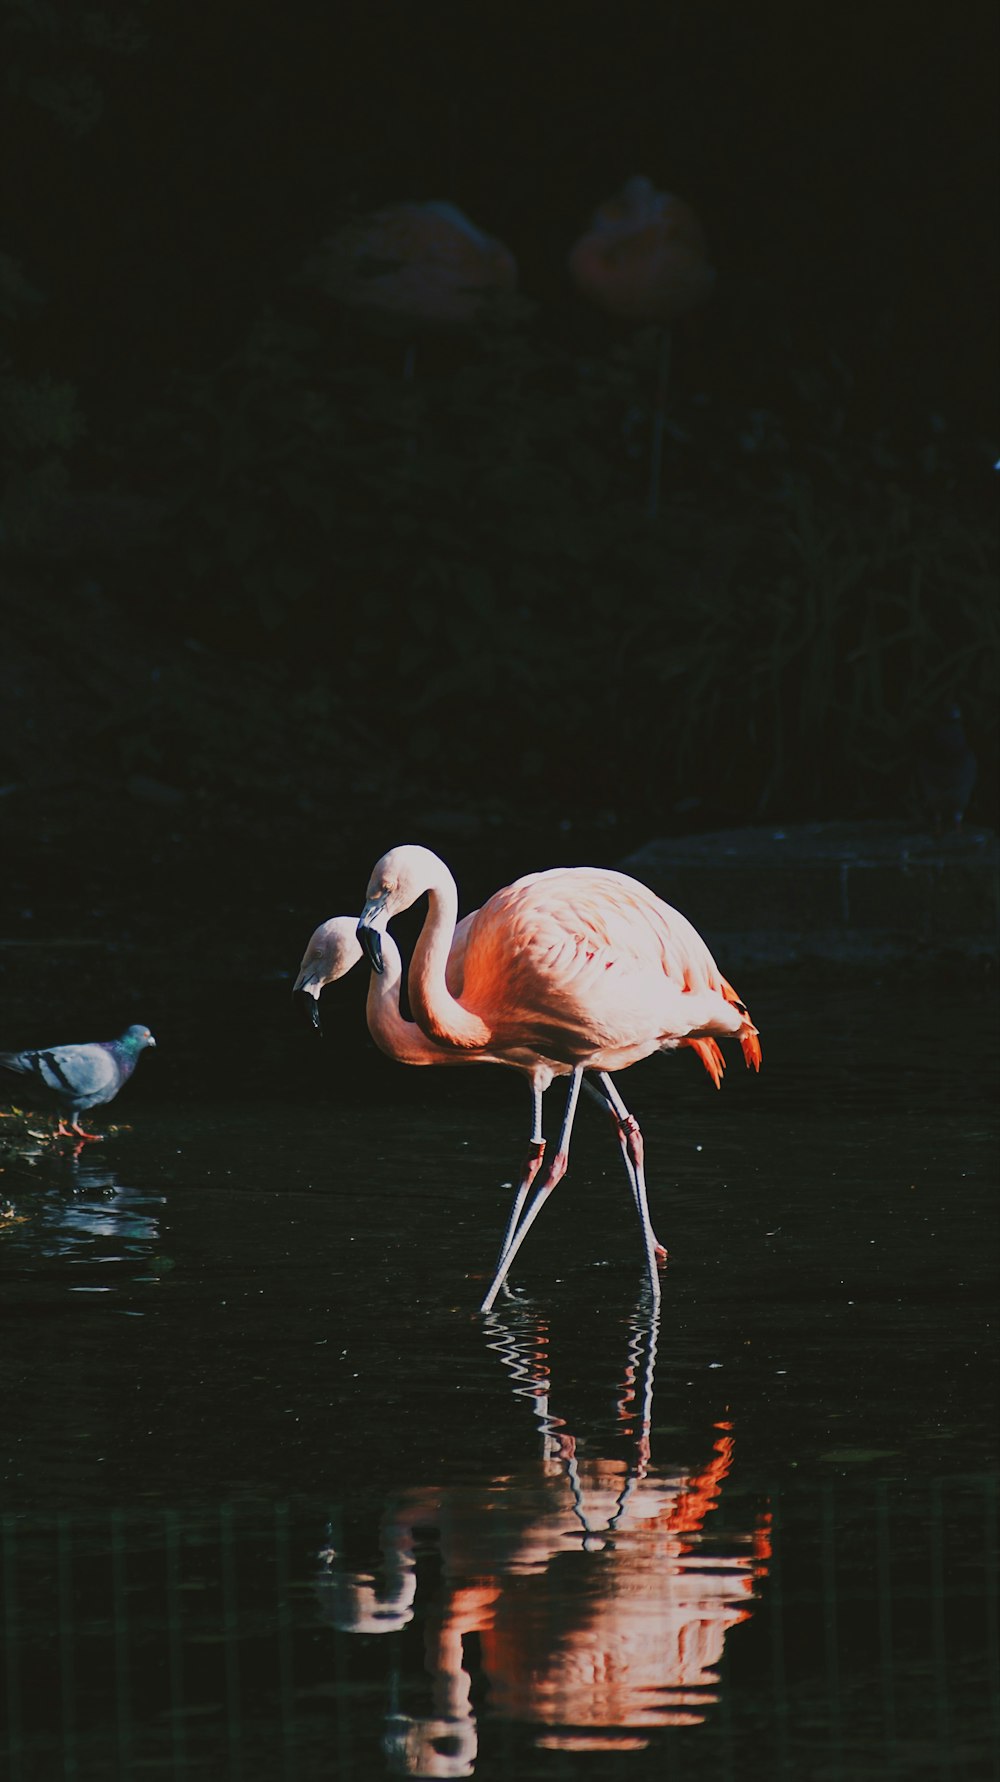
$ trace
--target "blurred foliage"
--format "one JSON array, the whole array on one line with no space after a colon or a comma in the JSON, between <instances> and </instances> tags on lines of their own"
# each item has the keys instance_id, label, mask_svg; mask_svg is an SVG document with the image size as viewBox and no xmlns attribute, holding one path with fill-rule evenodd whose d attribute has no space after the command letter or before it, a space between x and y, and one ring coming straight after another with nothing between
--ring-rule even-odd
<instances>
[{"instance_id":1,"label":"blurred foliage","mask_svg":"<svg viewBox=\"0 0 1000 1782\"><path fill-rule=\"evenodd\" d=\"M309 162L302 179L326 190L323 212L281 232L293 181L237 179L240 153L271 154L266 92L251 81L200 80L196 128L164 136L162 97L138 168L120 219L101 182L121 177L119 143L106 121L110 92L138 142L146 96L140 72L157 48L189 76L188 40L167 6L133 1L75 10L43 0L0 0L9 42L4 91L15 137L41 153L40 202L64 192L72 157L75 188L92 207L68 245L50 244L32 201L0 260L0 528L23 573L56 559L128 606L130 622L267 670L248 703L207 702L182 748L181 693L159 732L144 694L122 741L125 771L199 775L213 755L213 724L248 762L255 723L267 749L305 724L443 797L646 811L659 823L905 812L913 741L943 700L959 697L982 766L974 813L991 818L996 785L997 606L988 445L917 400L898 413L871 403L872 359L893 357L889 306L865 316L865 372L837 340L835 300L825 321L796 299L787 266L728 265L708 314L674 342L659 513L645 517L659 337L586 314L565 288L537 311L523 301L498 306L471 329L407 334L340 311L302 274L326 230L350 211L349 195ZM86 310L75 269L90 244L88 218L102 244ZM200 210L190 187L220 159L226 176ZM156 172L174 196L161 229ZM295 754L275 770L295 782ZM170 332L184 302L192 317Z\"/></svg>"},{"instance_id":2,"label":"blurred foliage","mask_svg":"<svg viewBox=\"0 0 1000 1782\"><path fill-rule=\"evenodd\" d=\"M406 340L291 301L254 322L239 353L216 370L173 378L158 402L128 420L120 451L135 455L170 506L166 545L151 568L151 590L180 626L214 647L288 663L300 694L354 711L390 758L442 790L590 804L732 816L904 813L914 739L944 700L960 697L988 779L994 771L997 622L992 532L963 485L985 473L985 444L955 440L939 416L911 441L851 430L849 373L836 361L786 369L782 409L733 410L681 384L669 401L663 504L653 523L644 514L657 340L652 330L586 350L550 338L540 318L500 311L466 334Z\"/></svg>"},{"instance_id":3,"label":"blurred foliage","mask_svg":"<svg viewBox=\"0 0 1000 1782\"><path fill-rule=\"evenodd\" d=\"M0 24L3 28L1 88L8 159L17 155L19 179L30 186L40 127L43 141L47 128L74 142L91 133L101 118L104 102L103 76L108 63L135 55L146 43L142 20L146 0L116 0L110 9L59 6L51 0L0 0ZM55 497L67 487L66 455L86 431L76 383L40 364L30 325L46 302L11 251L11 242L0 242L0 539L20 546L41 534Z\"/></svg>"},{"instance_id":4,"label":"blurred foliage","mask_svg":"<svg viewBox=\"0 0 1000 1782\"><path fill-rule=\"evenodd\" d=\"M53 493L65 486L67 479L64 457L85 431L76 392L70 383L55 379L47 370L23 370L15 356L11 327L23 312L41 301L19 264L8 255L0 252L0 321L8 335L8 344L0 349L0 538L22 543L36 535L42 522L42 513Z\"/></svg>"},{"instance_id":5,"label":"blurred foliage","mask_svg":"<svg viewBox=\"0 0 1000 1782\"><path fill-rule=\"evenodd\" d=\"M148 44L144 18L148 0L113 0L109 7L65 6L54 0L0 0L0 16L6 36L3 88L8 109L23 104L48 116L66 136L77 139L93 130L104 110L104 73L108 58L132 56Z\"/></svg>"}]
</instances>

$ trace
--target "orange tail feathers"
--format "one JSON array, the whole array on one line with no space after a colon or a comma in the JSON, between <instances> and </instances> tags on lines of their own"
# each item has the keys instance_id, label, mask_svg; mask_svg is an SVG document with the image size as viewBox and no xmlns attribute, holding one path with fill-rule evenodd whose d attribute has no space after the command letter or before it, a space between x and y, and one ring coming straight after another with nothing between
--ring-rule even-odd
<instances>
[{"instance_id":1,"label":"orange tail feathers","mask_svg":"<svg viewBox=\"0 0 1000 1782\"><path fill-rule=\"evenodd\" d=\"M745 1006L731 985L723 978L721 982L722 993L727 1001L738 1008L746 1018L746 1026L738 1035L747 1067L759 1071L762 1058L762 1053L757 1031L753 1026Z\"/></svg>"},{"instance_id":2,"label":"orange tail feathers","mask_svg":"<svg viewBox=\"0 0 1000 1782\"><path fill-rule=\"evenodd\" d=\"M716 1088L720 1087L725 1065L724 1056L714 1039L707 1037L703 1038L690 1038L680 1041L681 1045L689 1046L696 1052L713 1081Z\"/></svg>"}]
</instances>

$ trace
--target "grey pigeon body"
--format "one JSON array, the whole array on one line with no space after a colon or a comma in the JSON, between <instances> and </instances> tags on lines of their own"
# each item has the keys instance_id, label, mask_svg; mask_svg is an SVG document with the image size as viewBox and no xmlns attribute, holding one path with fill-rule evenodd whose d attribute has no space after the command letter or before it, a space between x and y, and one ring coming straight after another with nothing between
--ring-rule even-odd
<instances>
[{"instance_id":1,"label":"grey pigeon body","mask_svg":"<svg viewBox=\"0 0 1000 1782\"><path fill-rule=\"evenodd\" d=\"M33 1093L55 1103L63 1112L72 1114L70 1130L82 1137L90 1137L79 1124L79 1115L88 1109L112 1101L132 1073L142 1050L156 1045L148 1028L137 1024L129 1027L122 1036L112 1041L62 1045L0 1054L0 1067L23 1079Z\"/></svg>"},{"instance_id":2,"label":"grey pigeon body","mask_svg":"<svg viewBox=\"0 0 1000 1782\"><path fill-rule=\"evenodd\" d=\"M976 780L977 759L965 736L960 708L954 704L948 706L923 740L916 759L916 788L922 811L937 830L960 827Z\"/></svg>"}]
</instances>

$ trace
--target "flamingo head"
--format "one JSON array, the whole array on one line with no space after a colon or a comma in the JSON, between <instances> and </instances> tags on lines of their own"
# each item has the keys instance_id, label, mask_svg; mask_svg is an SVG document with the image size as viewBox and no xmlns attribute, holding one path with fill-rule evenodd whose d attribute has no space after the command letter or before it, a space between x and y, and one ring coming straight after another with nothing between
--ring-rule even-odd
<instances>
[{"instance_id":1,"label":"flamingo head","mask_svg":"<svg viewBox=\"0 0 1000 1782\"><path fill-rule=\"evenodd\" d=\"M451 880L442 862L428 849L416 844L407 844L392 848L377 862L369 881L364 905L357 927L357 937L373 969L379 973L383 970L382 935L390 919L413 904L424 892L442 885L443 879Z\"/></svg>"},{"instance_id":2,"label":"flamingo head","mask_svg":"<svg viewBox=\"0 0 1000 1782\"><path fill-rule=\"evenodd\" d=\"M362 947L357 937L355 919L351 917L334 917L321 924L314 932L309 942L293 987L293 993L302 993L311 999L310 1015L314 1026L322 1032L319 998L324 986L341 978L358 963L362 956Z\"/></svg>"}]
</instances>

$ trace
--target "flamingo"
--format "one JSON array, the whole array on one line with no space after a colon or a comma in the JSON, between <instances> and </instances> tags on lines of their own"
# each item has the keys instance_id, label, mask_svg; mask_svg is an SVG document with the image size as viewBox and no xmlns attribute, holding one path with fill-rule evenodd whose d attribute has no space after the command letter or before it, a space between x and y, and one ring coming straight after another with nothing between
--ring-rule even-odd
<instances>
[{"instance_id":1,"label":"flamingo","mask_svg":"<svg viewBox=\"0 0 1000 1782\"><path fill-rule=\"evenodd\" d=\"M449 202L397 202L347 223L322 245L312 267L327 291L346 306L394 315L419 324L448 325L472 321L490 299L515 291L517 280L516 260L507 246L479 229L463 212Z\"/></svg>"},{"instance_id":2,"label":"flamingo","mask_svg":"<svg viewBox=\"0 0 1000 1782\"><path fill-rule=\"evenodd\" d=\"M380 1049L393 1060L412 1065L452 1065L494 1063L524 1071L532 1091L532 1135L497 1261L503 1257L544 1154L545 1140L542 1131L542 1096L555 1074L573 1074L569 1065L545 1066L485 1050L471 1051L445 1046L428 1037L416 1022L406 1020L400 1009L402 962L398 947L381 917L375 919L373 930L378 932L380 966L371 972L366 1008L369 1030ZM364 957L356 917L336 916L319 925L310 938L292 990L311 997L313 1025L320 1027L319 998L324 987L344 977ZM610 1114L616 1130L633 1198L638 1206L639 1189L628 1141L627 1113L611 1084L603 1090L584 1079L581 1086ZM463 986L465 942L476 912L471 912L457 925L446 968L448 990L460 996ZM697 1048L717 1087L725 1064L714 1041L707 1039L688 1042ZM666 1251L653 1236L656 1255L665 1258Z\"/></svg>"},{"instance_id":3,"label":"flamingo","mask_svg":"<svg viewBox=\"0 0 1000 1782\"><path fill-rule=\"evenodd\" d=\"M692 924L640 882L610 868L557 868L524 877L496 893L468 919L462 938L460 993L447 982L450 953L456 936L457 884L445 863L429 849L409 843L389 850L373 868L357 932L376 974L382 970L386 923L426 893L429 907L411 961L408 983L412 1010L427 1037L456 1053L504 1061L528 1075L533 1101L532 1155L518 1190L495 1275L480 1309L489 1312L533 1221L566 1171L571 1132L584 1069L593 1071L614 1111L628 1158L654 1304L659 1300L658 1245L650 1224L641 1131L608 1074L651 1054L694 1043L718 1085L721 1057L703 1045L717 1036L739 1039L747 1066L759 1069L761 1054L757 1029ZM570 1075L570 1085L558 1146L546 1176L522 1217L524 1200L541 1163L540 1098L555 1076Z\"/></svg>"},{"instance_id":4,"label":"flamingo","mask_svg":"<svg viewBox=\"0 0 1000 1782\"><path fill-rule=\"evenodd\" d=\"M601 202L569 256L569 271L578 289L599 307L629 322L666 324L708 300L715 281L702 224L693 209L677 196L656 190L648 177L632 176L617 194Z\"/></svg>"},{"instance_id":5,"label":"flamingo","mask_svg":"<svg viewBox=\"0 0 1000 1782\"><path fill-rule=\"evenodd\" d=\"M665 403L670 364L672 322L709 299L715 279L701 222L691 207L673 194L658 191L646 176L630 177L618 193L602 202L569 255L569 272L579 291L604 311L633 324L656 323L660 336L651 446L648 516L654 519L658 506L665 421Z\"/></svg>"}]
</instances>

